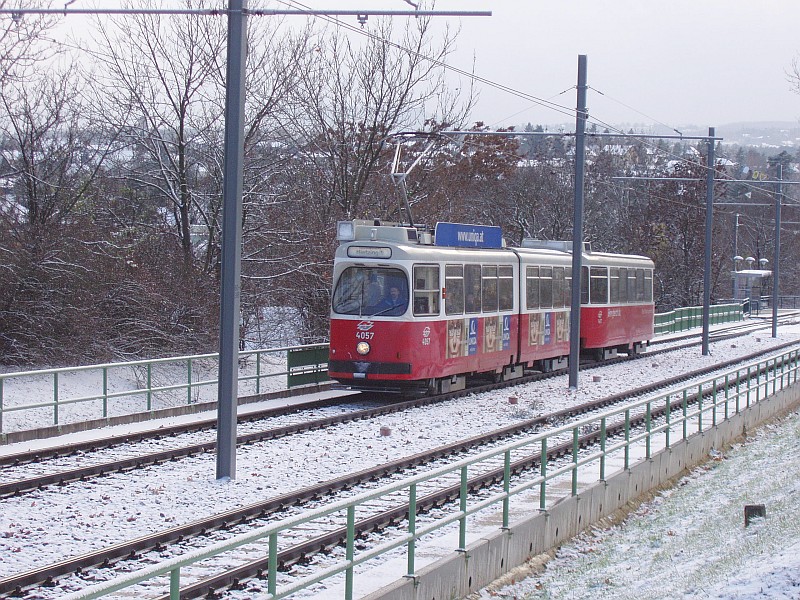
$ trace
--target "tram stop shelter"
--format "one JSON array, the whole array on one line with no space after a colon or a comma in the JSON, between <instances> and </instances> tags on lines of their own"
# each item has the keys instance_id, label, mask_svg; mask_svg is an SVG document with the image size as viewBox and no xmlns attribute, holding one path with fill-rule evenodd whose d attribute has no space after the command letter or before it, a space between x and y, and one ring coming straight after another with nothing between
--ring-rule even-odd
<instances>
[{"instance_id":1,"label":"tram stop shelter","mask_svg":"<svg viewBox=\"0 0 800 600\"><path fill-rule=\"evenodd\" d=\"M761 297L768 293L770 287L769 283L773 271L764 269L744 269L732 271L734 297L734 301L750 300L751 305L751 309L757 309L759 304L753 304L760 302Z\"/></svg>"}]
</instances>

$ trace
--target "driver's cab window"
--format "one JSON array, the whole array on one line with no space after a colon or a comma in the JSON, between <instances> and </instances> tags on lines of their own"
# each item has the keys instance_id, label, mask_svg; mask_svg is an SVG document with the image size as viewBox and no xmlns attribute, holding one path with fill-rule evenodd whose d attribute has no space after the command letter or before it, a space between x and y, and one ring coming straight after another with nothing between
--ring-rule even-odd
<instances>
[{"instance_id":1,"label":"driver's cab window","mask_svg":"<svg viewBox=\"0 0 800 600\"><path fill-rule=\"evenodd\" d=\"M406 274L399 269L392 268L352 266L347 268L340 274L333 291L332 308L334 313L347 315L370 316L398 316L404 314L408 307L408 286Z\"/></svg>"}]
</instances>

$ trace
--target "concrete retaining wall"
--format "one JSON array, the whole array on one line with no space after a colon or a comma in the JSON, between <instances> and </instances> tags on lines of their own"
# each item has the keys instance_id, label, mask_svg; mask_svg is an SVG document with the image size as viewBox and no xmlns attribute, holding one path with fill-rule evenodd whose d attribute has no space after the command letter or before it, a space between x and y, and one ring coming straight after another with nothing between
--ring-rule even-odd
<instances>
[{"instance_id":1,"label":"concrete retaining wall","mask_svg":"<svg viewBox=\"0 0 800 600\"><path fill-rule=\"evenodd\" d=\"M723 448L764 422L797 409L800 404L800 384L795 384L716 425L672 444L670 448L654 453L650 459L637 462L627 471L618 472L606 481L599 481L573 497L569 496L556 502L546 512L539 512L513 525L506 531L501 530L469 545L465 552L455 552L419 570L415 577L403 578L365 597L366 600L456 600L484 587L533 556L548 551L573 537L595 522L609 515L649 491L665 483L685 470L704 462L712 448Z\"/></svg>"}]
</instances>

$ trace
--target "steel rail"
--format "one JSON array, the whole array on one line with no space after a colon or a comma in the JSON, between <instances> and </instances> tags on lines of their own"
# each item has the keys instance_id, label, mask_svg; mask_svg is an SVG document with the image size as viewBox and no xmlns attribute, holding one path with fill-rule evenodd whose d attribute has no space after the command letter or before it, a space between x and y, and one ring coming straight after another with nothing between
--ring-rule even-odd
<instances>
[{"instance_id":1,"label":"steel rail","mask_svg":"<svg viewBox=\"0 0 800 600\"><path fill-rule=\"evenodd\" d=\"M376 417L434 404L473 393L478 393L532 382L562 374L566 369L543 374L529 375L519 379L473 387L457 392L402 401L347 413L241 435L237 437L237 444L250 444L289 436L309 431ZM0 484L0 498L31 492L52 485L62 486L75 481L84 481L92 478L173 461L214 451L216 447L215 440L183 447L146 454L122 460L106 462ZM123 440L114 439L112 444L107 440L74 444L56 448L46 452L38 450L0 457L0 466L14 466L77 453L109 448L116 444L129 443L127 436ZM248 415L247 420L251 422L263 418L288 415L307 409L336 405L338 400L334 398L301 405L269 409ZM170 427L153 431L154 437L159 438L211 428L215 423L215 418L191 425ZM676 347L672 347L639 355L648 357L698 345L694 343ZM755 353L747 357L708 367L706 372L758 356L764 353ZM592 366L604 366L629 359L625 357L593 363ZM144 432L130 437L134 442L151 438Z\"/></svg>"}]
</instances>

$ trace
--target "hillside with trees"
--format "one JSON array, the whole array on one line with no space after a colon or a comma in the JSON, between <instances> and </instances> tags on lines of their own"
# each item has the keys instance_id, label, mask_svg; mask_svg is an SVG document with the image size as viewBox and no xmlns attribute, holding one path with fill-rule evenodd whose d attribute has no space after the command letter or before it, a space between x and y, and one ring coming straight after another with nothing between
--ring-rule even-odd
<instances>
[{"instance_id":1,"label":"hillside with trees","mask_svg":"<svg viewBox=\"0 0 800 600\"><path fill-rule=\"evenodd\" d=\"M79 51L52 42L56 18L27 16L8 26L0 42L0 363L18 366L67 365L213 351L217 349L226 31L222 18L152 15L113 17L94 23L91 45ZM403 165L422 157L406 184L415 222L458 221L501 226L510 245L524 238L571 239L575 140L568 136L514 137L475 134L489 130L471 114L474 101L468 82L458 89L448 86L443 67L457 36L435 34L429 19L419 18L408 22L370 21L370 36L357 38L317 24L289 29L276 20L250 19L247 65L242 264L242 325L250 346L277 344L272 334L285 326L274 307L285 307L299 317L298 342L326 340L336 220L359 218L404 220L402 195L390 177L397 131L424 131L429 135L403 141ZM655 259L657 310L700 303L702 292L706 161L704 144L589 135L587 145L585 236L595 250L644 254ZM797 179L797 151L718 145L717 178L749 181L716 184L712 298L730 298L735 230L738 254L773 260L773 187L759 182L774 177L779 162L786 179ZM799 294L796 201L787 189L781 287L785 294ZM543 125L527 124L520 131L543 131ZM437 135L444 130L465 131L456 137ZM0 0L4 8L19 0Z\"/></svg>"}]
</instances>

